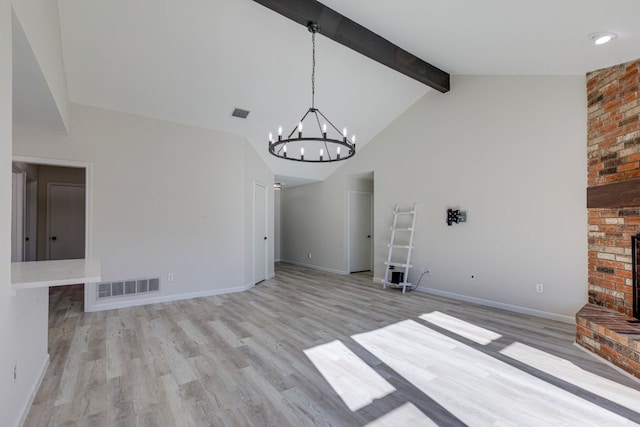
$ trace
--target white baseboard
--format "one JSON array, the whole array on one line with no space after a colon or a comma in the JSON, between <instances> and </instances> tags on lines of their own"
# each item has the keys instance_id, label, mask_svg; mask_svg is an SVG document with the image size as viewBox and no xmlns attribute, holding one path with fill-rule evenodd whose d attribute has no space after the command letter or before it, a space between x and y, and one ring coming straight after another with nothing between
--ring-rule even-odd
<instances>
[{"instance_id":1,"label":"white baseboard","mask_svg":"<svg viewBox=\"0 0 640 427\"><path fill-rule=\"evenodd\" d=\"M47 353L41 367L39 376L32 386L29 394L29 398L22 409L21 414L22 414L18 423L16 427L21 427L24 425L32 404L41 385L47 370L50 363L50 357L48 353Z\"/></svg>"},{"instance_id":2,"label":"white baseboard","mask_svg":"<svg viewBox=\"0 0 640 427\"><path fill-rule=\"evenodd\" d=\"M271 273L267 275L267 280L271 279L275 277L275 272L273 273Z\"/></svg>"},{"instance_id":3,"label":"white baseboard","mask_svg":"<svg viewBox=\"0 0 640 427\"><path fill-rule=\"evenodd\" d=\"M233 293L246 291L254 286L254 284L246 284L243 286L209 290L205 291L186 293L182 294L166 295L136 299L128 299L120 298L116 301L107 303L91 304L86 311L93 312L116 309L153 304L203 297Z\"/></svg>"},{"instance_id":4,"label":"white baseboard","mask_svg":"<svg viewBox=\"0 0 640 427\"><path fill-rule=\"evenodd\" d=\"M497 308L518 313L557 321L575 325L575 317L554 313L539 310L530 308L508 304L496 301L463 295L436 289L423 287L419 287L416 291L441 296L447 298L468 302L490 307ZM383 278L374 278L373 282L383 283Z\"/></svg>"},{"instance_id":5,"label":"white baseboard","mask_svg":"<svg viewBox=\"0 0 640 427\"><path fill-rule=\"evenodd\" d=\"M310 264L307 264L296 261L286 260L284 259L279 262L290 264L307 268L316 270L323 271L340 275L349 275L350 273L346 271L329 268Z\"/></svg>"}]
</instances>

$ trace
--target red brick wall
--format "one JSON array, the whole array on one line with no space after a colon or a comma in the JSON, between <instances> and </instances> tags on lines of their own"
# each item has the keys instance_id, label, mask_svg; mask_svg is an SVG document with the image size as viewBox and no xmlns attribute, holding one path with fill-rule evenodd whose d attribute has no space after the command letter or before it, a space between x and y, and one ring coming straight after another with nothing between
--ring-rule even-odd
<instances>
[{"instance_id":1,"label":"red brick wall","mask_svg":"<svg viewBox=\"0 0 640 427\"><path fill-rule=\"evenodd\" d=\"M640 60L631 62L587 74L588 118L588 187L604 185L640 177ZM631 296L632 274L630 237L640 232L640 206L630 206L616 209L589 209L589 302L631 316L632 312Z\"/></svg>"}]
</instances>

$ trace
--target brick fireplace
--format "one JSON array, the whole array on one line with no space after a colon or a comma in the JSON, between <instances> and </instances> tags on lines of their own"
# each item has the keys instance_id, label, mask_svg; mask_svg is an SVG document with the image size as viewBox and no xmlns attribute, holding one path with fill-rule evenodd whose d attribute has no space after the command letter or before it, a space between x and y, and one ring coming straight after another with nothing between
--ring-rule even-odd
<instances>
[{"instance_id":1,"label":"brick fireplace","mask_svg":"<svg viewBox=\"0 0 640 427\"><path fill-rule=\"evenodd\" d=\"M640 232L640 59L629 63L587 73L588 129L588 180L587 199L589 231L588 240L588 303L577 314L577 343L640 378L640 325L633 322L633 282L632 237Z\"/></svg>"}]
</instances>

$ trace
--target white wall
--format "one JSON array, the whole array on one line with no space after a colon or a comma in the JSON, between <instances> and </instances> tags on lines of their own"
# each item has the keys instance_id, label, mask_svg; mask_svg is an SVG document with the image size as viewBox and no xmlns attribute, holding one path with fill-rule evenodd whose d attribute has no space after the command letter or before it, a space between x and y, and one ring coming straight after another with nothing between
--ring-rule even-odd
<instances>
[{"instance_id":1,"label":"white wall","mask_svg":"<svg viewBox=\"0 0 640 427\"><path fill-rule=\"evenodd\" d=\"M45 79L64 125L68 128L69 119L66 75L63 64L60 22L58 11L58 2L54 0L12 0L13 8L31 47L37 59L41 72Z\"/></svg>"},{"instance_id":2,"label":"white wall","mask_svg":"<svg viewBox=\"0 0 640 427\"><path fill-rule=\"evenodd\" d=\"M346 180L341 176L332 179L333 175L327 181L288 188L281 190L281 260L287 262L305 266L311 266L326 271L342 274L346 274L345 243L346 225L344 215L346 204Z\"/></svg>"},{"instance_id":3,"label":"white wall","mask_svg":"<svg viewBox=\"0 0 640 427\"><path fill-rule=\"evenodd\" d=\"M281 194L281 260L287 262L319 269L340 274L348 274L346 257L347 233L346 214L348 191L372 191L372 181L355 176L336 173L322 182L282 189Z\"/></svg>"},{"instance_id":4,"label":"white wall","mask_svg":"<svg viewBox=\"0 0 640 427\"><path fill-rule=\"evenodd\" d=\"M408 207L414 202L420 203L413 264L417 267L409 278L415 282L419 267L431 269L431 276L421 283L421 288L534 314L569 321L585 302L587 293L586 204L586 101L584 76L453 76L451 93L443 94L430 92L411 107L324 182L288 190L282 194L283 257L299 256L312 246L324 269L343 270L345 257L344 235L332 231L343 229L345 176L369 170L375 171L375 278L383 277L393 207L397 202ZM468 223L448 227L445 222L448 207L470 210ZM535 293L535 283L545 284L545 294ZM328 215L329 219L320 219L321 213Z\"/></svg>"},{"instance_id":5,"label":"white wall","mask_svg":"<svg viewBox=\"0 0 640 427\"><path fill-rule=\"evenodd\" d=\"M0 205L0 326L0 357L0 413L8 415L9 425L13 425L17 413L11 404L11 379L9 373L11 361L15 354L12 348L14 328L10 312L11 302L10 288L11 224L11 170L12 86L11 21L11 13L10 0L0 0L0 197L3 201Z\"/></svg>"},{"instance_id":6,"label":"white wall","mask_svg":"<svg viewBox=\"0 0 640 427\"><path fill-rule=\"evenodd\" d=\"M9 0L0 0L0 197L4 202L0 204L0 366L0 413L3 426L17 426L21 422L32 399L41 376L48 363L47 346L47 330L40 327L47 322L47 289L41 289L18 292L14 297L11 293L10 278L11 178L12 99L11 8ZM17 381L13 383L13 364L17 362Z\"/></svg>"},{"instance_id":7,"label":"white wall","mask_svg":"<svg viewBox=\"0 0 640 427\"><path fill-rule=\"evenodd\" d=\"M37 129L15 127L14 132L14 155L28 156L85 162L91 165L92 177L89 190L92 198L90 235L92 240L89 253L102 261L102 279L106 281L152 277L161 277L161 293L134 296L147 302L241 290L252 283L248 265L252 265L252 259L247 257L247 236L250 232L251 207L246 196L253 191L253 179L273 182L273 176L256 154L247 151L248 143L240 136L149 119L138 116L71 104L69 135L52 135ZM88 298L93 310L122 304L122 299L114 298L95 302L95 289L92 285ZM169 272L175 274L173 283L166 280ZM271 195L269 216L273 216L273 199ZM272 271L273 249L269 253Z\"/></svg>"}]
</instances>

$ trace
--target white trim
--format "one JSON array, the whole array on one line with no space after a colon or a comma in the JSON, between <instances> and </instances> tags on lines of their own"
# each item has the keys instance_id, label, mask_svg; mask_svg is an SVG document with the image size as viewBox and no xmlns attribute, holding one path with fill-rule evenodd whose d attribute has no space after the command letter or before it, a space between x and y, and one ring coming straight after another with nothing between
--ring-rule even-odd
<instances>
[{"instance_id":1,"label":"white trim","mask_svg":"<svg viewBox=\"0 0 640 427\"><path fill-rule=\"evenodd\" d=\"M241 286L226 288L203 291L180 294L167 295L148 298L125 300L127 299L121 299L117 301L109 303L93 304L88 307L86 311L89 312L93 312L131 307L169 302L204 297L247 291L255 285L252 284L246 284Z\"/></svg>"},{"instance_id":2,"label":"white trim","mask_svg":"<svg viewBox=\"0 0 640 427\"><path fill-rule=\"evenodd\" d=\"M12 161L42 165L82 168L85 168L85 259L92 259L92 246L93 236L92 232L93 226L93 163L81 161L56 159L17 155L12 155ZM95 295L89 295L95 288L85 284L84 289L84 308L87 312Z\"/></svg>"},{"instance_id":3,"label":"white trim","mask_svg":"<svg viewBox=\"0 0 640 427\"><path fill-rule=\"evenodd\" d=\"M19 420L16 426L19 427L23 426L25 422L30 410L37 393L44 379L45 375L50 363L50 355L47 353L41 367L39 376L36 381L32 386L27 400L21 411L21 415Z\"/></svg>"},{"instance_id":4,"label":"white trim","mask_svg":"<svg viewBox=\"0 0 640 427\"><path fill-rule=\"evenodd\" d=\"M275 277L275 272L273 273L271 273L267 275L267 280L271 279Z\"/></svg>"},{"instance_id":5,"label":"white trim","mask_svg":"<svg viewBox=\"0 0 640 427\"><path fill-rule=\"evenodd\" d=\"M443 297L477 304L490 307L533 316L558 321L564 323L575 325L575 317L554 313L534 309L526 307L518 306L490 300L453 293L431 288L418 288L417 291L431 294ZM373 281L379 283L383 283L383 279L379 278L374 278Z\"/></svg>"},{"instance_id":6,"label":"white trim","mask_svg":"<svg viewBox=\"0 0 640 427\"><path fill-rule=\"evenodd\" d=\"M17 162L55 166L68 167L84 168L92 164L87 162L79 161L58 159L38 157L18 155L12 155L12 161Z\"/></svg>"},{"instance_id":7,"label":"white trim","mask_svg":"<svg viewBox=\"0 0 640 427\"><path fill-rule=\"evenodd\" d=\"M256 201L257 187L262 187L264 191L265 204L264 208L265 218L265 232L268 238L269 231L268 210L268 188L266 185L254 180L253 183L253 196L252 231L252 244L253 252L252 256L253 264L253 283L256 284L256 206ZM265 269L264 274L265 280L269 279L268 264L268 256L269 252L268 247L268 240L264 240L264 245L265 259L264 263Z\"/></svg>"},{"instance_id":8,"label":"white trim","mask_svg":"<svg viewBox=\"0 0 640 427\"><path fill-rule=\"evenodd\" d=\"M280 262L294 265L312 269L341 275L348 275L351 274L347 271L340 270L309 264L307 264L295 261L282 259Z\"/></svg>"},{"instance_id":9,"label":"white trim","mask_svg":"<svg viewBox=\"0 0 640 427\"><path fill-rule=\"evenodd\" d=\"M374 217L373 194L374 193L365 191L347 190L346 217L345 222L346 226L345 235L346 259L346 270L351 272L351 225L351 196L355 194L365 194L370 196L370 210L371 228L370 233L372 237L370 242L371 246L371 254L372 258L370 261L371 270L373 270L374 244Z\"/></svg>"},{"instance_id":10,"label":"white trim","mask_svg":"<svg viewBox=\"0 0 640 427\"><path fill-rule=\"evenodd\" d=\"M26 172L12 168L12 190L11 213L11 262L23 262L25 258L25 249L24 240L25 236L26 192Z\"/></svg>"},{"instance_id":11,"label":"white trim","mask_svg":"<svg viewBox=\"0 0 640 427\"><path fill-rule=\"evenodd\" d=\"M431 288L418 288L417 291L431 294L481 305L533 316L557 321L569 324L575 324L575 317L554 313L539 310L525 307L508 304L496 301L463 295L435 289Z\"/></svg>"}]
</instances>

